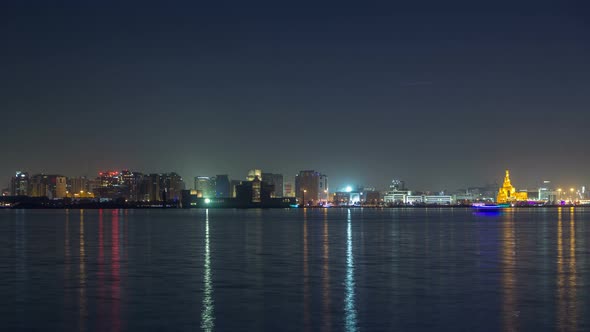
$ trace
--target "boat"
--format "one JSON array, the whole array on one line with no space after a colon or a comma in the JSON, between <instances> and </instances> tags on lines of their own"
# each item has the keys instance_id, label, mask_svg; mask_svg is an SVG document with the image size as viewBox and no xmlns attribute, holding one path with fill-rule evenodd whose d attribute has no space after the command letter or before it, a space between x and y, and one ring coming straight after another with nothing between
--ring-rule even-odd
<instances>
[{"instance_id":1,"label":"boat","mask_svg":"<svg viewBox=\"0 0 590 332\"><path fill-rule=\"evenodd\" d=\"M497 210L511 207L511 205L507 203L496 204L494 203L474 203L473 202L472 207L478 210Z\"/></svg>"}]
</instances>

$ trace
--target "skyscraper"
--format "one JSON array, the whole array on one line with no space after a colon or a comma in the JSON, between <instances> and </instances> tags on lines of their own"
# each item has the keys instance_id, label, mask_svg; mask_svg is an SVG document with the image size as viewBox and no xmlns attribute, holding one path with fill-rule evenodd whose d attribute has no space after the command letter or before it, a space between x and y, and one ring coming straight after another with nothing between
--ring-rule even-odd
<instances>
[{"instance_id":1,"label":"skyscraper","mask_svg":"<svg viewBox=\"0 0 590 332\"><path fill-rule=\"evenodd\" d=\"M165 192L167 202L168 201L172 201L176 202L180 200L182 191L186 188L183 180L181 176L174 172L169 173L165 173L160 175L160 190Z\"/></svg>"},{"instance_id":2,"label":"skyscraper","mask_svg":"<svg viewBox=\"0 0 590 332\"><path fill-rule=\"evenodd\" d=\"M230 183L228 175L216 175L215 180L215 197L222 198L232 197L231 196L230 187Z\"/></svg>"},{"instance_id":3,"label":"skyscraper","mask_svg":"<svg viewBox=\"0 0 590 332\"><path fill-rule=\"evenodd\" d=\"M141 200L151 202L160 202L162 199L162 195L160 186L161 182L160 178L160 174L152 173L144 176L141 186Z\"/></svg>"},{"instance_id":4,"label":"skyscraper","mask_svg":"<svg viewBox=\"0 0 590 332\"><path fill-rule=\"evenodd\" d=\"M296 190L295 194L298 200L301 204L314 206L327 201L329 192L328 191L328 181L327 176L313 170L305 170L299 172L295 179L295 184Z\"/></svg>"},{"instance_id":5,"label":"skyscraper","mask_svg":"<svg viewBox=\"0 0 590 332\"><path fill-rule=\"evenodd\" d=\"M271 194L272 197L274 197L278 198L283 197L283 175L281 174L267 173L262 173L262 181L267 183L273 186L274 188L273 192Z\"/></svg>"},{"instance_id":6,"label":"skyscraper","mask_svg":"<svg viewBox=\"0 0 590 332\"><path fill-rule=\"evenodd\" d=\"M17 171L14 177L12 177L10 187L10 194L13 196L29 196L29 175L25 172Z\"/></svg>"},{"instance_id":7,"label":"skyscraper","mask_svg":"<svg viewBox=\"0 0 590 332\"><path fill-rule=\"evenodd\" d=\"M140 196L142 180L144 180L144 176L142 173L133 171L123 170L121 173L121 184L124 186L125 196L128 200L133 202L141 200L141 194Z\"/></svg>"},{"instance_id":8,"label":"skyscraper","mask_svg":"<svg viewBox=\"0 0 590 332\"><path fill-rule=\"evenodd\" d=\"M51 199L56 199L65 198L67 194L67 182L66 177L59 175L38 174L31 177L29 189L29 196L34 197L47 197Z\"/></svg>"},{"instance_id":9,"label":"skyscraper","mask_svg":"<svg viewBox=\"0 0 590 332\"><path fill-rule=\"evenodd\" d=\"M197 176L194 180L194 189L201 192L202 193L202 197L207 198L214 198L215 196L215 178L207 176Z\"/></svg>"}]
</instances>

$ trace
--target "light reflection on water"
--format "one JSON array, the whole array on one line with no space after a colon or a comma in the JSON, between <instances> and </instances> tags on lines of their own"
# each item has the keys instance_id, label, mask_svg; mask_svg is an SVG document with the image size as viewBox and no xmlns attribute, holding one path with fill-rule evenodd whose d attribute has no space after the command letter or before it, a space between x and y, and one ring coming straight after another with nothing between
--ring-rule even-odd
<instances>
[{"instance_id":1,"label":"light reflection on water","mask_svg":"<svg viewBox=\"0 0 590 332\"><path fill-rule=\"evenodd\" d=\"M357 331L357 316L355 300L355 288L354 265L354 261L352 237L352 233L351 226L352 222L350 208L348 211L347 221L346 264L346 272L345 287L346 291L345 302L345 328L347 332Z\"/></svg>"},{"instance_id":2,"label":"light reflection on water","mask_svg":"<svg viewBox=\"0 0 590 332\"><path fill-rule=\"evenodd\" d=\"M503 331L518 331L518 320L520 313L517 307L517 296L516 292L517 284L517 277L515 271L517 263L517 246L514 225L514 218L513 211L508 211L502 221L503 229L502 264L503 277L502 278L503 302L503 318L504 322Z\"/></svg>"},{"instance_id":3,"label":"light reflection on water","mask_svg":"<svg viewBox=\"0 0 590 332\"><path fill-rule=\"evenodd\" d=\"M303 323L305 331L309 331L311 328L311 323L310 302L311 298L310 293L309 260L308 230L308 220L307 209L303 207L303 274Z\"/></svg>"},{"instance_id":4,"label":"light reflection on water","mask_svg":"<svg viewBox=\"0 0 590 332\"><path fill-rule=\"evenodd\" d=\"M563 223L564 210L560 207L558 208L557 237L557 261L557 279L556 283L557 289L557 315L558 319L557 324L558 329L562 331L577 331L577 300L576 255L576 243L575 238L576 234L575 223L575 212L573 207L570 208L569 223L569 239L564 238L564 230L568 230L567 226ZM568 247L564 252L564 246ZM567 258L566 254L570 255Z\"/></svg>"},{"instance_id":5,"label":"light reflection on water","mask_svg":"<svg viewBox=\"0 0 590 332\"><path fill-rule=\"evenodd\" d=\"M524 331L581 331L589 328L590 275L586 266L590 228L590 209L564 207L559 209L510 209L500 215L486 216L467 210L402 210L319 209L236 211L219 210L165 211L70 210L66 211L0 211L0 248L9 248L0 252L0 309L1 329L6 331L51 330L69 331L256 330L307 331L410 330L433 331L442 326L455 330Z\"/></svg>"},{"instance_id":6,"label":"light reflection on water","mask_svg":"<svg viewBox=\"0 0 590 332\"><path fill-rule=\"evenodd\" d=\"M211 268L210 245L209 216L209 212L208 208L205 212L205 245L204 268L204 274L203 278L204 288L204 293L202 307L203 307L201 317L201 328L205 331L209 332L213 330L215 324L214 309L213 290Z\"/></svg>"},{"instance_id":7,"label":"light reflection on water","mask_svg":"<svg viewBox=\"0 0 590 332\"><path fill-rule=\"evenodd\" d=\"M324 331L331 331L331 324L332 320L331 309L330 278L329 249L329 229L328 222L327 209L323 209L323 262L322 275L323 283L322 281L323 294L322 299L323 303L324 321Z\"/></svg>"}]
</instances>

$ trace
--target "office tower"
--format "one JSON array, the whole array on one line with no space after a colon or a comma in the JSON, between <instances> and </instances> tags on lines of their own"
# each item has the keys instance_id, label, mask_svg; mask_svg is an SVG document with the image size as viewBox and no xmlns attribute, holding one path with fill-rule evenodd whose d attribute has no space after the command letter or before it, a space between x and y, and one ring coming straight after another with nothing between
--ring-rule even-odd
<instances>
[{"instance_id":1,"label":"office tower","mask_svg":"<svg viewBox=\"0 0 590 332\"><path fill-rule=\"evenodd\" d=\"M215 197L222 198L232 197L231 196L231 192L230 183L228 175L217 175L215 178Z\"/></svg>"},{"instance_id":2,"label":"office tower","mask_svg":"<svg viewBox=\"0 0 590 332\"><path fill-rule=\"evenodd\" d=\"M142 200L141 195L141 186L144 179L144 175L142 173L128 170L121 171L120 182L121 183L123 196L128 200L133 202Z\"/></svg>"},{"instance_id":3,"label":"office tower","mask_svg":"<svg viewBox=\"0 0 590 332\"><path fill-rule=\"evenodd\" d=\"M274 190L271 194L271 197L275 197L278 198L283 197L283 175L281 174L266 173L262 173L262 181L274 186Z\"/></svg>"},{"instance_id":4,"label":"office tower","mask_svg":"<svg viewBox=\"0 0 590 332\"><path fill-rule=\"evenodd\" d=\"M215 178L207 176L197 176L194 180L194 189L201 193L203 198L214 198L215 196Z\"/></svg>"},{"instance_id":5,"label":"office tower","mask_svg":"<svg viewBox=\"0 0 590 332\"><path fill-rule=\"evenodd\" d=\"M271 199L271 194L273 190L272 185L262 181L259 178L255 177L253 181L243 181L238 185L236 187L236 200L242 204L259 204L267 202Z\"/></svg>"},{"instance_id":6,"label":"office tower","mask_svg":"<svg viewBox=\"0 0 590 332\"><path fill-rule=\"evenodd\" d=\"M127 170L122 171L109 171L99 172L98 176L93 186L97 185L92 191L95 196L102 199L111 200L127 199L130 196L128 184L133 184L130 183L133 173ZM129 183L125 184L125 179Z\"/></svg>"},{"instance_id":7,"label":"office tower","mask_svg":"<svg viewBox=\"0 0 590 332\"><path fill-rule=\"evenodd\" d=\"M88 190L88 179L85 177L74 177L68 179L68 190L72 195L78 193L86 193Z\"/></svg>"},{"instance_id":8,"label":"office tower","mask_svg":"<svg viewBox=\"0 0 590 332\"><path fill-rule=\"evenodd\" d=\"M66 177L59 175L54 175L38 174L31 177L29 188L29 195L32 197L47 197L51 199L56 199L65 198L67 194L67 184Z\"/></svg>"},{"instance_id":9,"label":"office tower","mask_svg":"<svg viewBox=\"0 0 590 332\"><path fill-rule=\"evenodd\" d=\"M257 177L260 179L262 179L262 171L259 169L252 169L248 171L247 180L248 181L252 181Z\"/></svg>"},{"instance_id":10,"label":"office tower","mask_svg":"<svg viewBox=\"0 0 590 332\"><path fill-rule=\"evenodd\" d=\"M295 194L298 200L301 204L314 206L327 201L329 192L328 189L328 180L327 176L313 170L305 170L299 172L295 179L295 187L296 191Z\"/></svg>"},{"instance_id":11,"label":"office tower","mask_svg":"<svg viewBox=\"0 0 590 332\"><path fill-rule=\"evenodd\" d=\"M167 202L168 201L173 201L175 202L180 200L182 192L185 188L184 182L181 176L174 172L170 172L172 173L167 173L161 174L160 179L160 190L165 192Z\"/></svg>"},{"instance_id":12,"label":"office tower","mask_svg":"<svg viewBox=\"0 0 590 332\"><path fill-rule=\"evenodd\" d=\"M160 186L161 182L160 178L160 174L153 173L148 175L144 175L141 185L140 197L142 201L151 202L160 202L162 199L162 194Z\"/></svg>"},{"instance_id":13,"label":"office tower","mask_svg":"<svg viewBox=\"0 0 590 332\"><path fill-rule=\"evenodd\" d=\"M109 187L116 186L121 184L121 174L117 171L106 171L102 172L99 172L97 180L98 179L100 182L100 186L103 187Z\"/></svg>"},{"instance_id":14,"label":"office tower","mask_svg":"<svg viewBox=\"0 0 590 332\"><path fill-rule=\"evenodd\" d=\"M10 194L13 196L29 196L29 183L30 181L28 173L25 172L17 171L14 177L12 177L10 185Z\"/></svg>"},{"instance_id":15,"label":"office tower","mask_svg":"<svg viewBox=\"0 0 590 332\"><path fill-rule=\"evenodd\" d=\"M291 181L287 181L289 182L284 182L284 197L295 197L295 186L293 182Z\"/></svg>"}]
</instances>

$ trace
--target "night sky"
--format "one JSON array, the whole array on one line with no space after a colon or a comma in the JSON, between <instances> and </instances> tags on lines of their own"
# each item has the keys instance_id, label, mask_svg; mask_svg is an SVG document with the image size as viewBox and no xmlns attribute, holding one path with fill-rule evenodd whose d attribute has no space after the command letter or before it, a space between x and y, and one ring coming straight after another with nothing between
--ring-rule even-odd
<instances>
[{"instance_id":1,"label":"night sky","mask_svg":"<svg viewBox=\"0 0 590 332\"><path fill-rule=\"evenodd\" d=\"M0 96L2 152L0 156L0 188L16 170L94 176L99 169L132 169L146 172L177 171L191 184L193 176L229 173L231 178L242 179L250 167L292 176L300 169L314 169L329 175L332 190L349 183L385 188L393 178L404 179L410 188L439 190L475 186L502 179L505 167L511 169L515 186L533 188L546 179L564 186L590 184L589 126L590 122L590 12L578 2L558 1L545 5L538 1L517 2L452 2L438 1L408 1L415 5L400 5L395 1L374 2L228 1L111 2L97 1L5 1L0 4Z\"/></svg>"}]
</instances>

